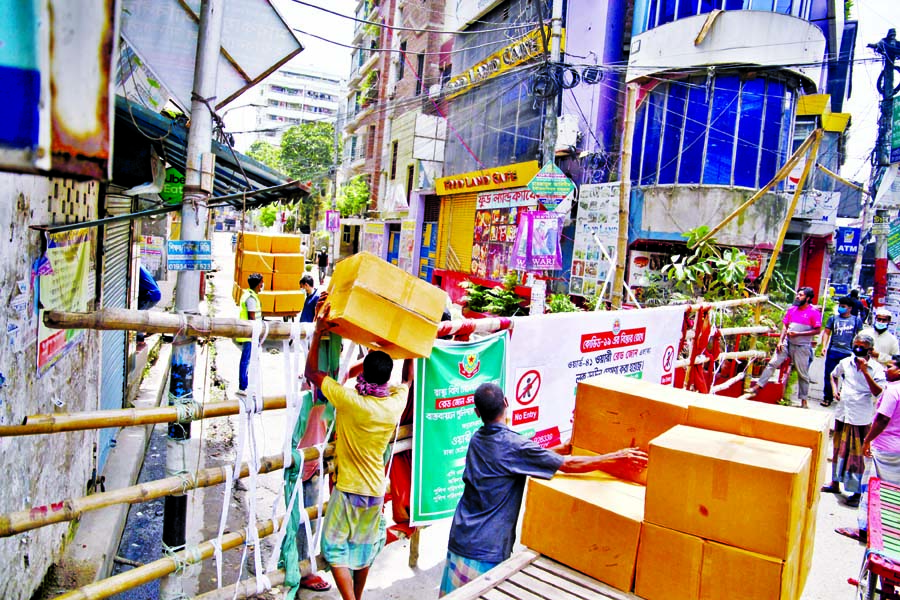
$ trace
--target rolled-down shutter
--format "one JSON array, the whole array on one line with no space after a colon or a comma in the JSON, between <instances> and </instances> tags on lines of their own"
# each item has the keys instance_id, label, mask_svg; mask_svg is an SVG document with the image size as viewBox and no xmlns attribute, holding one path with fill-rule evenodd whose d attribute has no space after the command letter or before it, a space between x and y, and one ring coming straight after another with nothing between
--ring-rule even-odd
<instances>
[{"instance_id":1,"label":"rolled-down shutter","mask_svg":"<svg viewBox=\"0 0 900 600\"><path fill-rule=\"evenodd\" d=\"M441 268L467 273L471 272L471 267L475 214L477 195L473 193L446 197L442 200L439 223L438 246L438 263Z\"/></svg>"},{"instance_id":2,"label":"rolled-down shutter","mask_svg":"<svg viewBox=\"0 0 900 600\"><path fill-rule=\"evenodd\" d=\"M125 221L103 227L102 254L101 307L106 308L127 308L129 282L129 254L131 242L132 221ZM101 336L101 384L100 401L101 409L119 409L123 407L125 389L126 353L126 331L102 331ZM110 449L110 443L115 433L115 428L100 429L98 455L98 472L102 472ZM107 212L112 215L129 213L131 209L131 198L109 195L106 202Z\"/></svg>"}]
</instances>

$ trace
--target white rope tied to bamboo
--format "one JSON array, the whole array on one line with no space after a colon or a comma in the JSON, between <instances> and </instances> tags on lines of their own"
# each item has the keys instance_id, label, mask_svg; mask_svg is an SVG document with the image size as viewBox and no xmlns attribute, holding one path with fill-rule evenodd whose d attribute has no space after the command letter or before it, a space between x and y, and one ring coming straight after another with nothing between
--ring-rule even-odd
<instances>
[{"instance_id":1,"label":"white rope tied to bamboo","mask_svg":"<svg viewBox=\"0 0 900 600\"><path fill-rule=\"evenodd\" d=\"M183 579L196 577L196 571L202 564L203 556L199 545L189 547L185 545L172 547L167 545L163 542L163 551L165 556L173 561L175 569L174 574Z\"/></svg>"},{"instance_id":2,"label":"white rope tied to bamboo","mask_svg":"<svg viewBox=\"0 0 900 600\"><path fill-rule=\"evenodd\" d=\"M226 525L230 504L229 500L233 487L233 483L234 479L232 470L226 466L222 467L225 479L224 498L223 508L220 512L220 519L218 533L216 539L212 542L214 549L214 558L216 566L217 578L217 588L222 588L222 539Z\"/></svg>"}]
</instances>

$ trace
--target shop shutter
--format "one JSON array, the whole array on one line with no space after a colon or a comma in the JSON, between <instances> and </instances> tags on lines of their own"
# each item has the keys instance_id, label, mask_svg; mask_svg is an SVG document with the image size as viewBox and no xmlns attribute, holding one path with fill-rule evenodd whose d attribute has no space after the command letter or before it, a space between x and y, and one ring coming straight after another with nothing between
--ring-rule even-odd
<instances>
[{"instance_id":1,"label":"shop shutter","mask_svg":"<svg viewBox=\"0 0 900 600\"><path fill-rule=\"evenodd\" d=\"M440 268L467 273L470 273L473 243L474 225L477 193L450 196L443 199L441 206L438 237L438 263Z\"/></svg>"},{"instance_id":2,"label":"shop shutter","mask_svg":"<svg viewBox=\"0 0 900 600\"><path fill-rule=\"evenodd\" d=\"M101 307L106 308L126 308L129 288L129 258L131 239L132 221L125 221L102 227L102 244ZM126 352L127 335L125 331L101 331L101 379L100 406L101 410L122 408L125 390ZM99 431L98 464L98 473L102 473L116 429L106 428ZM106 202L106 210L109 215L126 214L131 211L131 197L108 195Z\"/></svg>"}]
</instances>

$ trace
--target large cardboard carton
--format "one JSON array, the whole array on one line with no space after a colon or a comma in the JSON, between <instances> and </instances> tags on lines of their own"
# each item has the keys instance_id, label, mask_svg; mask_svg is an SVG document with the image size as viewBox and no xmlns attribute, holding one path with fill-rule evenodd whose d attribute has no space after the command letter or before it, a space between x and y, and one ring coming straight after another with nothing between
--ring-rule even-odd
<instances>
[{"instance_id":1,"label":"large cardboard carton","mask_svg":"<svg viewBox=\"0 0 900 600\"><path fill-rule=\"evenodd\" d=\"M787 559L799 544L806 510L805 500L809 478L810 449L714 431L679 425L653 440L650 445L645 515L647 522L780 559Z\"/></svg>"},{"instance_id":2,"label":"large cardboard carton","mask_svg":"<svg viewBox=\"0 0 900 600\"><path fill-rule=\"evenodd\" d=\"M282 273L303 273L305 266L305 262L303 254L274 254L274 271Z\"/></svg>"},{"instance_id":3,"label":"large cardboard carton","mask_svg":"<svg viewBox=\"0 0 900 600\"><path fill-rule=\"evenodd\" d=\"M275 259L275 255L267 253L253 252L245 252L238 253L236 264L237 269L248 274L253 272L264 273L272 273L274 269Z\"/></svg>"},{"instance_id":4,"label":"large cardboard carton","mask_svg":"<svg viewBox=\"0 0 900 600\"><path fill-rule=\"evenodd\" d=\"M447 298L445 291L410 275L404 271L369 253L362 252L337 263L329 287L330 321L337 326L334 330L341 336L366 346L384 350L394 358L426 357L430 354Z\"/></svg>"},{"instance_id":5,"label":"large cardboard carton","mask_svg":"<svg viewBox=\"0 0 900 600\"><path fill-rule=\"evenodd\" d=\"M639 447L647 452L651 440L675 426L686 422L689 402L694 394L679 389L616 375L606 374L578 383L574 414L572 445L601 454L629 447ZM624 463L617 472L612 473L617 477L642 484L646 484L646 470L637 470Z\"/></svg>"},{"instance_id":6,"label":"large cardboard carton","mask_svg":"<svg viewBox=\"0 0 900 600\"><path fill-rule=\"evenodd\" d=\"M237 247L243 251L263 253L269 253L271 250L271 236L257 233L241 232L238 237Z\"/></svg>"},{"instance_id":7,"label":"large cardboard carton","mask_svg":"<svg viewBox=\"0 0 900 600\"><path fill-rule=\"evenodd\" d=\"M824 481L830 414L825 412L797 410L789 407L767 404L746 400L716 396L698 395L689 406L686 425L714 430L786 444L805 447L811 450L811 473L806 501L810 508L818 499Z\"/></svg>"},{"instance_id":8,"label":"large cardboard carton","mask_svg":"<svg viewBox=\"0 0 900 600\"><path fill-rule=\"evenodd\" d=\"M275 312L275 304L276 292L264 291L258 294L260 298L261 308L263 313L270 313Z\"/></svg>"},{"instance_id":9,"label":"large cardboard carton","mask_svg":"<svg viewBox=\"0 0 900 600\"><path fill-rule=\"evenodd\" d=\"M700 589L700 600L719 600L738 597L742 600L793 600L797 573L799 548L795 548L791 555L784 561L775 558L706 540L704 544Z\"/></svg>"},{"instance_id":10,"label":"large cardboard carton","mask_svg":"<svg viewBox=\"0 0 900 600\"><path fill-rule=\"evenodd\" d=\"M302 311L306 294L302 291L275 291L275 312L282 313L297 313Z\"/></svg>"},{"instance_id":11,"label":"large cardboard carton","mask_svg":"<svg viewBox=\"0 0 900 600\"><path fill-rule=\"evenodd\" d=\"M239 305L241 296L243 292L242 287L235 282L232 288L232 297L235 303Z\"/></svg>"},{"instance_id":12,"label":"large cardboard carton","mask_svg":"<svg viewBox=\"0 0 900 600\"><path fill-rule=\"evenodd\" d=\"M272 289L276 291L299 291L299 281L303 275L302 273L285 273L277 272L273 274Z\"/></svg>"},{"instance_id":13,"label":"large cardboard carton","mask_svg":"<svg viewBox=\"0 0 900 600\"><path fill-rule=\"evenodd\" d=\"M299 254L301 251L301 237L298 235L292 235L283 234L279 235L271 235L271 248L270 252L278 254Z\"/></svg>"},{"instance_id":14,"label":"large cardboard carton","mask_svg":"<svg viewBox=\"0 0 900 600\"><path fill-rule=\"evenodd\" d=\"M799 600L802 596L812 563L815 543L816 525L818 502L817 500L812 507L807 510L805 517L802 537L800 545L798 571L795 581L795 587L792 597Z\"/></svg>"},{"instance_id":15,"label":"large cardboard carton","mask_svg":"<svg viewBox=\"0 0 900 600\"><path fill-rule=\"evenodd\" d=\"M645 488L636 484L619 480L602 473L579 475L557 475L550 481L529 480L522 529L523 544L560 562L623 591L631 591L642 520Z\"/></svg>"},{"instance_id":16,"label":"large cardboard carton","mask_svg":"<svg viewBox=\"0 0 900 600\"><path fill-rule=\"evenodd\" d=\"M704 541L700 538L644 522L642 527L636 567L635 594L646 600L695 600L699 598Z\"/></svg>"}]
</instances>

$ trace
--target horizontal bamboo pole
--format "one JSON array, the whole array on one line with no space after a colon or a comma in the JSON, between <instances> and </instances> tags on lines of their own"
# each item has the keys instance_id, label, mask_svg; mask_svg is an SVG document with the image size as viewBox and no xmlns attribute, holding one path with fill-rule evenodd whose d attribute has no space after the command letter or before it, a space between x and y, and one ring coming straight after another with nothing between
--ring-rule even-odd
<instances>
[{"instance_id":1,"label":"horizontal bamboo pole","mask_svg":"<svg viewBox=\"0 0 900 600\"><path fill-rule=\"evenodd\" d=\"M44 434L110 427L122 427L174 422L178 420L177 409L171 405L163 407L118 409L72 413L42 414L27 416L20 425L8 425L0 426L0 437ZM220 417L239 414L241 404L237 401L226 401L199 405L199 409L193 416L192 420ZM286 396L272 396L263 399L263 410L274 410L286 408Z\"/></svg>"},{"instance_id":2,"label":"horizontal bamboo pole","mask_svg":"<svg viewBox=\"0 0 900 600\"><path fill-rule=\"evenodd\" d=\"M737 306L759 304L768 302L769 298L767 295L757 295L752 297L727 300L694 304L690 305L689 310L694 313L704 307L717 308L729 308Z\"/></svg>"},{"instance_id":3,"label":"horizontal bamboo pole","mask_svg":"<svg viewBox=\"0 0 900 600\"><path fill-rule=\"evenodd\" d=\"M723 336L769 333L774 331L773 329L767 326L749 326L745 327L741 327L721 328L717 331Z\"/></svg>"},{"instance_id":4,"label":"horizontal bamboo pole","mask_svg":"<svg viewBox=\"0 0 900 600\"><path fill-rule=\"evenodd\" d=\"M767 356L767 352L756 350L746 350L748 351L725 352L718 355L717 360L756 358L761 358ZM693 364L697 365L706 363L710 361L709 357L701 355L696 357ZM688 366L690 363L690 359L683 359L676 361L675 366L677 368L682 368Z\"/></svg>"},{"instance_id":5,"label":"horizontal bamboo pole","mask_svg":"<svg viewBox=\"0 0 900 600\"><path fill-rule=\"evenodd\" d=\"M179 565L193 565L213 557L215 549L213 541L209 540L201 543L195 547L175 553L173 557L165 557L145 565L87 585L56 597L56 600L97 600L110 597L118 593L134 588L176 572ZM237 547L244 543L247 535L247 528L222 535L221 548L223 552ZM258 522L256 528L260 539L271 535L281 523L283 517ZM308 507L306 511L311 520L318 516L318 507Z\"/></svg>"},{"instance_id":6,"label":"horizontal bamboo pole","mask_svg":"<svg viewBox=\"0 0 900 600\"><path fill-rule=\"evenodd\" d=\"M78 518L84 513L118 504L132 504L145 502L158 498L181 493L190 490L217 485L225 481L225 468L230 470L232 466L221 466L199 470L196 474L190 473L183 477L175 476L88 496L67 499L60 502L0 515L0 537L6 537L45 526ZM398 453L411 448L412 426L406 425L399 428L392 452ZM283 468L283 456L279 454L261 458L260 473L268 473ZM318 449L311 447L303 450L304 461L317 460L319 456ZM325 451L325 459L331 458L334 453L334 444L329 444ZM241 479L249 475L249 466L244 463L240 472Z\"/></svg>"}]
</instances>

